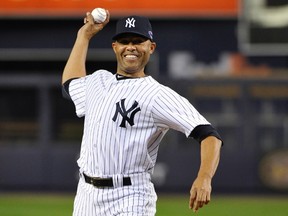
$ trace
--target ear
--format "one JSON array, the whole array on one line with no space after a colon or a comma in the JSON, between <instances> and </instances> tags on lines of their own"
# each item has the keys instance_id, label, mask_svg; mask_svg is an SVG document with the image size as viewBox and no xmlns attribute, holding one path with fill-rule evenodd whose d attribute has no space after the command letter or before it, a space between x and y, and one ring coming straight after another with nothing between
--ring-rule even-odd
<instances>
[{"instance_id":1,"label":"ear","mask_svg":"<svg viewBox=\"0 0 288 216\"><path fill-rule=\"evenodd\" d=\"M112 47L115 54L116 52L116 43L114 42L112 42Z\"/></svg>"},{"instance_id":2,"label":"ear","mask_svg":"<svg viewBox=\"0 0 288 216\"><path fill-rule=\"evenodd\" d=\"M151 42L150 49L150 54L153 54L156 48L156 43L155 42Z\"/></svg>"}]
</instances>

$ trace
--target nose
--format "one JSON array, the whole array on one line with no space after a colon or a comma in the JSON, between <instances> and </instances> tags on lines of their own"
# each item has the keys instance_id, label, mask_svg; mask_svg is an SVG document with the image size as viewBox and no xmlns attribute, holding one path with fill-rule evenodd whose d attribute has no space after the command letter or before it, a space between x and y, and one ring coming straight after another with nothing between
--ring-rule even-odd
<instances>
[{"instance_id":1,"label":"nose","mask_svg":"<svg viewBox=\"0 0 288 216\"><path fill-rule=\"evenodd\" d=\"M136 49L135 44L134 45L131 41L128 45L127 43L127 50L132 51L130 50L135 50Z\"/></svg>"}]
</instances>

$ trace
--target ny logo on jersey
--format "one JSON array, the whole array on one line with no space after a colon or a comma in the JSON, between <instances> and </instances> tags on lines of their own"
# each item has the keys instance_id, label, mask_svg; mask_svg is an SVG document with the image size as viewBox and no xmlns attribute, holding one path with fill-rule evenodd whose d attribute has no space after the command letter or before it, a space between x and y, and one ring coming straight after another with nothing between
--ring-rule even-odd
<instances>
[{"instance_id":1,"label":"ny logo on jersey","mask_svg":"<svg viewBox=\"0 0 288 216\"><path fill-rule=\"evenodd\" d=\"M127 28L128 26L128 28L135 27L135 21L137 21L133 18L128 18L126 19L126 23L125 27Z\"/></svg>"},{"instance_id":2,"label":"ny logo on jersey","mask_svg":"<svg viewBox=\"0 0 288 216\"><path fill-rule=\"evenodd\" d=\"M120 127L126 128L126 120L132 127L134 124L134 120L135 114L141 110L139 106L138 108L138 102L136 101L134 101L133 105L127 110L125 106L125 99L121 99L121 101L117 102L116 105L116 110L113 118L111 119L115 122L117 118L119 113L122 117L122 121L121 122ZM127 115L130 114L130 117Z\"/></svg>"}]
</instances>

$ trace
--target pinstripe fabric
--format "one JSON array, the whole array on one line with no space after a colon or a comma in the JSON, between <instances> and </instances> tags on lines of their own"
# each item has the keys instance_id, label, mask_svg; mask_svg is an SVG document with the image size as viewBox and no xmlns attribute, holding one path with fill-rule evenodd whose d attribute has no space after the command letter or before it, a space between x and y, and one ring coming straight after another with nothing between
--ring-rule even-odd
<instances>
[{"instance_id":1,"label":"pinstripe fabric","mask_svg":"<svg viewBox=\"0 0 288 216\"><path fill-rule=\"evenodd\" d=\"M105 177L112 177L116 175L125 175L129 176L136 173L146 173L151 174L156 161L160 141L168 130L170 128L183 132L187 137L197 125L210 124L187 100L169 88L160 84L150 76L139 78L117 80L115 75L105 70L99 70L92 74L85 77L73 80L70 84L69 88L69 92L76 108L76 114L80 117L85 116L83 137L82 142L80 156L78 163L80 170L90 176ZM78 211L85 207L86 212L93 211L91 207L85 206L87 202L91 202L91 193L93 186L84 197L83 193L83 184L80 180L74 208ZM127 195L133 194L133 190L128 190L127 187L122 187L112 192L115 200L115 206L107 208L107 215L112 215L112 209L117 207L116 204L121 199L125 198L127 202L134 202ZM100 203L106 203L103 198L107 194L106 190L101 190ZM148 181L140 187L147 188ZM99 193L93 193L93 200L98 199L95 195ZM143 207L145 202L136 204ZM136 215L155 215L146 213ZM111 201L109 194L106 198ZM132 213L122 215L133 215ZM119 206L118 210L124 206ZM152 190L154 194L154 188Z\"/></svg>"},{"instance_id":2,"label":"pinstripe fabric","mask_svg":"<svg viewBox=\"0 0 288 216\"><path fill-rule=\"evenodd\" d=\"M154 189L153 185L150 181L149 175L132 175L132 186L128 186L115 188L101 189L96 188L91 185L84 182L83 178L81 178L78 184L77 194L74 201L74 205L73 216L141 216L154 216L156 212L156 204L157 196Z\"/></svg>"}]
</instances>

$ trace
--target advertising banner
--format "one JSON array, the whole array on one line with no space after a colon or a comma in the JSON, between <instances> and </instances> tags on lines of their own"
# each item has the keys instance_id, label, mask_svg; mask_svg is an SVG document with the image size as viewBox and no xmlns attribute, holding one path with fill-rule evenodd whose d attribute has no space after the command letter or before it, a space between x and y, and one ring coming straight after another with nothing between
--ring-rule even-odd
<instances>
[{"instance_id":1,"label":"advertising banner","mask_svg":"<svg viewBox=\"0 0 288 216\"><path fill-rule=\"evenodd\" d=\"M136 14L157 17L183 17L204 16L213 17L218 16L223 17L227 16L232 17L237 16L238 10L238 0L210 0L206 1L200 0L158 0L135 1L127 0L48 0L1 0L0 7L0 16L65 16L82 16L86 11L90 11L96 7L100 7L108 9L114 16L121 16L129 14Z\"/></svg>"}]
</instances>

